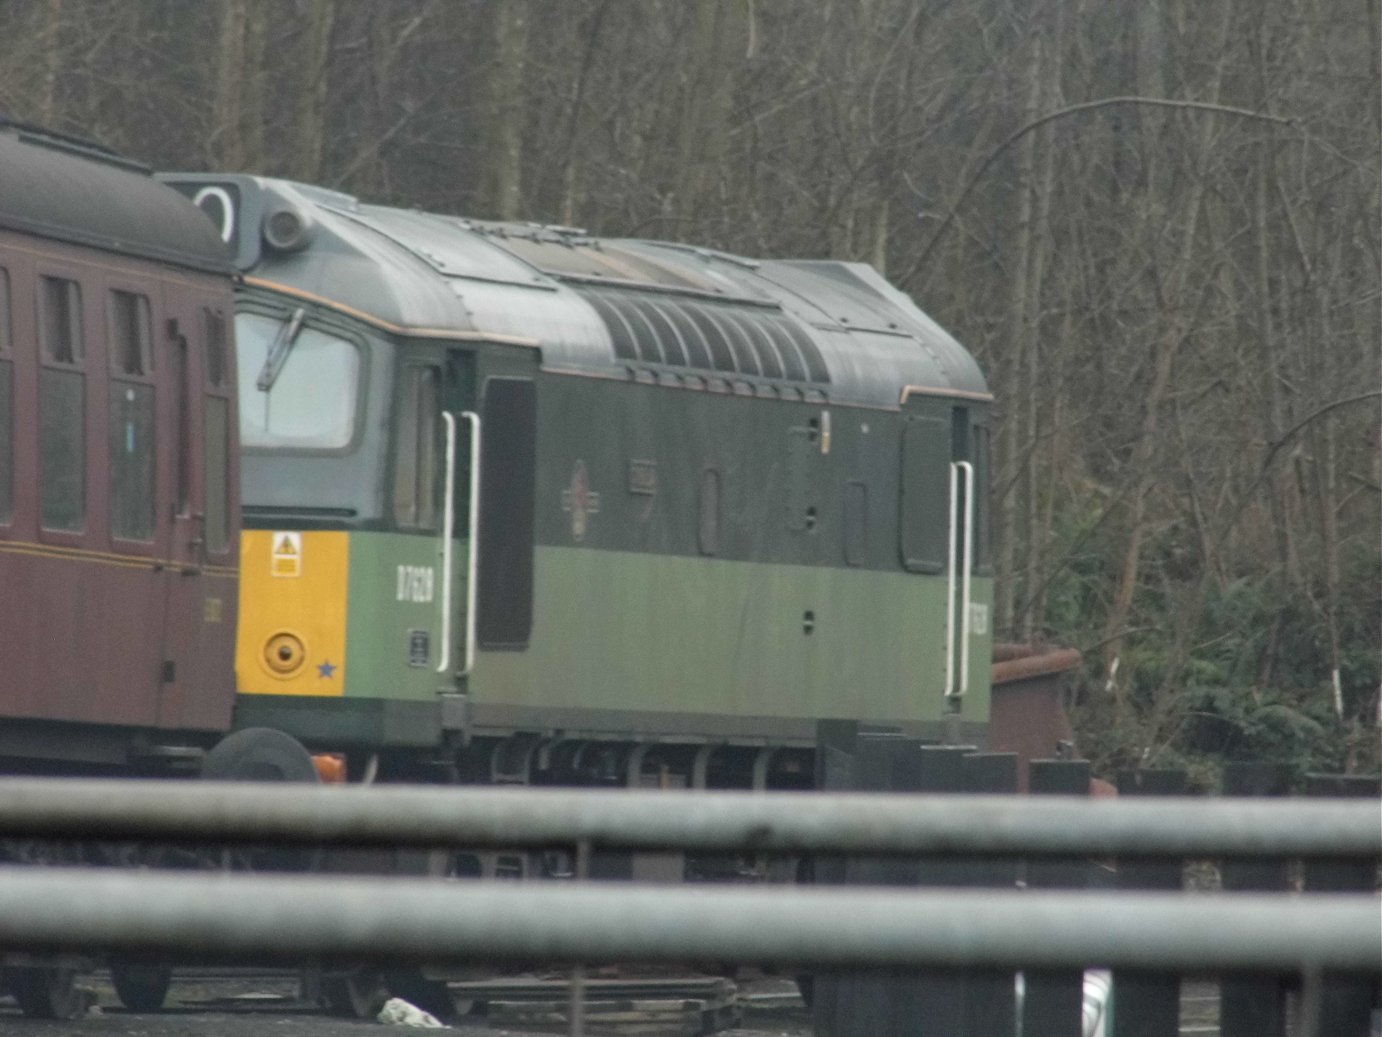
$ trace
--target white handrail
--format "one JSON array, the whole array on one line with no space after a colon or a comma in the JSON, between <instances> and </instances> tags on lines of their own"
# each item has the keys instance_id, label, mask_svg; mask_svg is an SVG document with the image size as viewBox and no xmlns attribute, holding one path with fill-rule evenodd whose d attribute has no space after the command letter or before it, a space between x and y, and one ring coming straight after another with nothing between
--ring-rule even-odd
<instances>
[{"instance_id":1,"label":"white handrail","mask_svg":"<svg viewBox=\"0 0 1382 1037\"><path fill-rule=\"evenodd\" d=\"M481 420L479 415L471 410L461 413L471 426L469 501L468 510L469 547L467 571L467 589L465 657L464 664L458 672L457 677L467 677L473 668L476 655L479 540L479 514L481 487L480 480L481 440Z\"/></svg>"},{"instance_id":2,"label":"white handrail","mask_svg":"<svg viewBox=\"0 0 1382 1037\"><path fill-rule=\"evenodd\" d=\"M973 465L967 461L951 462L949 475L950 525L947 566L946 627L945 657L946 661L945 694L947 698L959 699L967 692L969 679L969 650L971 587L973 560L973 496L974 486ZM960 671L957 685L955 672L957 593L957 554L960 568L959 585L959 641ZM963 513L961 518L958 495L962 472L965 491Z\"/></svg>"},{"instance_id":3,"label":"white handrail","mask_svg":"<svg viewBox=\"0 0 1382 1037\"><path fill-rule=\"evenodd\" d=\"M962 470L964 474L965 493L964 500L963 535L960 616L960 684L957 696L963 696L968 690L969 678L971 582L973 566L973 521L974 475L973 465L968 460L953 463L952 468Z\"/></svg>"},{"instance_id":4,"label":"white handrail","mask_svg":"<svg viewBox=\"0 0 1382 1037\"><path fill-rule=\"evenodd\" d=\"M445 674L450 664L452 585L452 563L454 527L454 494L456 427L454 416L444 410L441 415L445 426L445 467L442 542L441 638L440 657L436 672Z\"/></svg>"},{"instance_id":5,"label":"white handrail","mask_svg":"<svg viewBox=\"0 0 1382 1037\"><path fill-rule=\"evenodd\" d=\"M944 694L947 699L953 696L955 677L955 649L956 564L958 528L956 512L958 469L952 462L949 469L949 529L947 563L946 604L945 673Z\"/></svg>"}]
</instances>

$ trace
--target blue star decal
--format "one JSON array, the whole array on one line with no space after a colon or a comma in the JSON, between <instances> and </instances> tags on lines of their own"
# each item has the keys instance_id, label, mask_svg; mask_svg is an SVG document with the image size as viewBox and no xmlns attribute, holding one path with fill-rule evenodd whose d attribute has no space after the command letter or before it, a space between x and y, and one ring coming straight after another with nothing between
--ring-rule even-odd
<instances>
[{"instance_id":1,"label":"blue star decal","mask_svg":"<svg viewBox=\"0 0 1382 1037\"><path fill-rule=\"evenodd\" d=\"M331 679L338 667L334 664L330 663L329 660L318 665L319 677L323 679Z\"/></svg>"}]
</instances>

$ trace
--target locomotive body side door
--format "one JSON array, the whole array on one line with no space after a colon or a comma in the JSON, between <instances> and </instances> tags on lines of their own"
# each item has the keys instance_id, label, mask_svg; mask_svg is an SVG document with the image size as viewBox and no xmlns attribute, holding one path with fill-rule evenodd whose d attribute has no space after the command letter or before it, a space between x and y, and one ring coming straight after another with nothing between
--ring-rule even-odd
<instances>
[{"instance_id":1,"label":"locomotive body side door","mask_svg":"<svg viewBox=\"0 0 1382 1037\"><path fill-rule=\"evenodd\" d=\"M922 636L938 650L931 654L937 662L921 692L930 704L943 699L945 712L983 720L964 704L971 685L980 692L987 688L988 657L976 651L988 645L986 593L973 580L981 568L978 551L987 551L987 541L977 535L987 522L981 484L979 436L972 424L971 408L966 403L926 396L912 396L904 408L901 449L899 549L904 570L938 579L945 589L942 607L927 611Z\"/></svg>"}]
</instances>

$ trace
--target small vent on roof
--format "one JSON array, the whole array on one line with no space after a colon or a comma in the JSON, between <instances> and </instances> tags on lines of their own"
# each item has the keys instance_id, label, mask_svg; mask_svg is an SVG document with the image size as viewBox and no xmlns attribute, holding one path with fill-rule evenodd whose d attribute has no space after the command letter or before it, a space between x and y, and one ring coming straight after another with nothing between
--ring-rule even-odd
<instances>
[{"instance_id":1,"label":"small vent on roof","mask_svg":"<svg viewBox=\"0 0 1382 1037\"><path fill-rule=\"evenodd\" d=\"M779 313L746 307L630 292L577 288L578 293L592 305L607 327L617 356L623 360L728 372L775 380L827 384L830 380L828 369L814 341L793 319Z\"/></svg>"}]
</instances>

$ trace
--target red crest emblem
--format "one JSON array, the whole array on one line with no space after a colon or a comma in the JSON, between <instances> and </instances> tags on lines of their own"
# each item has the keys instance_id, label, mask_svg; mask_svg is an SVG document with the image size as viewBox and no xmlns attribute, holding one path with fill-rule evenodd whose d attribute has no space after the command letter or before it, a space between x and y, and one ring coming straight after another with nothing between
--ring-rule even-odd
<instances>
[{"instance_id":1,"label":"red crest emblem","mask_svg":"<svg viewBox=\"0 0 1382 1037\"><path fill-rule=\"evenodd\" d=\"M584 539L589 525L589 516L598 513L600 505L600 494L590 489L587 471L584 461L577 459L569 486L562 491L562 509L571 514L571 526L573 539L579 542Z\"/></svg>"}]
</instances>

